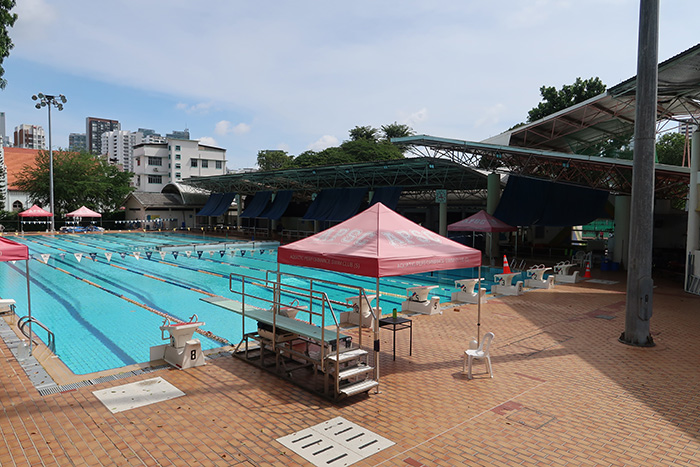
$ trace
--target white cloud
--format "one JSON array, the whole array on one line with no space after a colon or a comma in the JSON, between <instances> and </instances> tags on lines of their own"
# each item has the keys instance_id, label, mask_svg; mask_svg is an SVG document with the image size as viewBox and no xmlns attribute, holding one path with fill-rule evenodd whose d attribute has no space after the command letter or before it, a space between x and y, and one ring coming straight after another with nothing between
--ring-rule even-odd
<instances>
[{"instance_id":1,"label":"white cloud","mask_svg":"<svg viewBox=\"0 0 700 467\"><path fill-rule=\"evenodd\" d=\"M176 106L177 110L182 110L189 114L206 114L211 110L213 106L213 102L203 102L192 105L180 102Z\"/></svg>"},{"instance_id":2,"label":"white cloud","mask_svg":"<svg viewBox=\"0 0 700 467\"><path fill-rule=\"evenodd\" d=\"M49 37L49 27L58 21L58 16L56 8L44 0L20 0L12 11L18 15L16 23L9 31L15 45L19 47L28 41L35 42L39 42L43 39Z\"/></svg>"},{"instance_id":3,"label":"white cloud","mask_svg":"<svg viewBox=\"0 0 700 467\"><path fill-rule=\"evenodd\" d=\"M414 127L422 123L426 122L428 115L428 111L425 107L419 110L405 115L401 115L400 120L410 127Z\"/></svg>"},{"instance_id":4,"label":"white cloud","mask_svg":"<svg viewBox=\"0 0 700 467\"><path fill-rule=\"evenodd\" d=\"M215 133L219 135L226 135L230 133L238 135L249 133L251 129L250 125L243 123L239 123L234 125L229 121L225 120L221 120L216 124L215 129Z\"/></svg>"},{"instance_id":5,"label":"white cloud","mask_svg":"<svg viewBox=\"0 0 700 467\"><path fill-rule=\"evenodd\" d=\"M309 149L315 151L321 151L330 147L338 146L339 142L338 138L334 136L330 135L324 135L306 147Z\"/></svg>"},{"instance_id":6,"label":"white cloud","mask_svg":"<svg viewBox=\"0 0 700 467\"><path fill-rule=\"evenodd\" d=\"M213 137L205 136L198 139L198 141L204 145L218 147L218 143L217 142Z\"/></svg>"}]
</instances>

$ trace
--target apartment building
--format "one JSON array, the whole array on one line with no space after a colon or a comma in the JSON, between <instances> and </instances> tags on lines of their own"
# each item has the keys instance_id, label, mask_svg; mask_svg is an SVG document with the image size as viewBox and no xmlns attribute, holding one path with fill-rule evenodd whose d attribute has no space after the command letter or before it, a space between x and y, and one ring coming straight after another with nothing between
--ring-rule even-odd
<instances>
[{"instance_id":1,"label":"apartment building","mask_svg":"<svg viewBox=\"0 0 700 467\"><path fill-rule=\"evenodd\" d=\"M14 146L19 148L36 149L46 149L45 133L44 130L41 126L25 124L21 124L14 128Z\"/></svg>"},{"instance_id":2,"label":"apartment building","mask_svg":"<svg viewBox=\"0 0 700 467\"><path fill-rule=\"evenodd\" d=\"M222 175L226 173L226 149L203 145L196 141L184 139L174 139L168 138L165 143L141 143L133 147L133 168L134 176L133 183L137 191L159 193L170 182L176 183L193 176L203 176Z\"/></svg>"},{"instance_id":3,"label":"apartment building","mask_svg":"<svg viewBox=\"0 0 700 467\"><path fill-rule=\"evenodd\" d=\"M124 130L114 130L102 133L101 140L101 146L102 154L110 164L120 166L122 171L132 172L132 155L131 132Z\"/></svg>"},{"instance_id":4,"label":"apartment building","mask_svg":"<svg viewBox=\"0 0 700 467\"><path fill-rule=\"evenodd\" d=\"M102 145L102 139L101 137L104 132L119 130L121 129L119 121L92 117L86 117L86 148L90 153L98 155L103 154Z\"/></svg>"}]
</instances>

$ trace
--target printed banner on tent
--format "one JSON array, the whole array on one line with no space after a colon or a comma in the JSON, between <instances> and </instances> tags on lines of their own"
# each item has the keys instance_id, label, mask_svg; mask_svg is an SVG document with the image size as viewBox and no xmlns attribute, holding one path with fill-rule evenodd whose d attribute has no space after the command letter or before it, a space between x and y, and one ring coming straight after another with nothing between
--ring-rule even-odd
<instances>
[{"instance_id":1,"label":"printed banner on tent","mask_svg":"<svg viewBox=\"0 0 700 467\"><path fill-rule=\"evenodd\" d=\"M51 255L46 253L45 253L40 255L42 260L45 264L48 264L48 261Z\"/></svg>"},{"instance_id":2,"label":"printed banner on tent","mask_svg":"<svg viewBox=\"0 0 700 467\"><path fill-rule=\"evenodd\" d=\"M112 255L114 253L108 252L106 252L104 253L107 260L109 262L111 261Z\"/></svg>"},{"instance_id":3,"label":"printed banner on tent","mask_svg":"<svg viewBox=\"0 0 700 467\"><path fill-rule=\"evenodd\" d=\"M74 253L74 257L76 258L78 262L81 262L82 256L83 258L83 253Z\"/></svg>"}]
</instances>

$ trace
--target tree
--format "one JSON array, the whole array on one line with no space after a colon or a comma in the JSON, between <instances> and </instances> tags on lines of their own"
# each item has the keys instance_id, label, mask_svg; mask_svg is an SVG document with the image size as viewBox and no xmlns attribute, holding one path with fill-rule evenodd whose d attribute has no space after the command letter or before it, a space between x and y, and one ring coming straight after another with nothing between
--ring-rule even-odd
<instances>
[{"instance_id":1,"label":"tree","mask_svg":"<svg viewBox=\"0 0 700 467\"><path fill-rule=\"evenodd\" d=\"M681 166L683 162L683 157L686 140L685 134L679 133L666 133L659 138L656 144L656 155L659 163L671 165Z\"/></svg>"},{"instance_id":2,"label":"tree","mask_svg":"<svg viewBox=\"0 0 700 467\"><path fill-rule=\"evenodd\" d=\"M261 171L279 170L291 167L293 159L293 156L288 155L286 151L278 150L259 150L257 157L257 163Z\"/></svg>"},{"instance_id":3,"label":"tree","mask_svg":"<svg viewBox=\"0 0 700 467\"><path fill-rule=\"evenodd\" d=\"M379 130L370 126L357 126L349 131L350 139L352 141L363 140L367 140L375 142L379 141Z\"/></svg>"},{"instance_id":4,"label":"tree","mask_svg":"<svg viewBox=\"0 0 700 467\"><path fill-rule=\"evenodd\" d=\"M395 122L387 125L382 125L381 128L382 134L383 132L384 139L388 141L393 138L406 137L416 135L412 128L407 125Z\"/></svg>"},{"instance_id":5,"label":"tree","mask_svg":"<svg viewBox=\"0 0 700 467\"><path fill-rule=\"evenodd\" d=\"M6 80L3 78L4 74L4 69L2 66L4 59L9 56L10 52L14 45L10 37L9 38L8 28L12 28L17 18L16 14L10 12L15 5L15 0L0 0L0 89L4 89L6 85Z\"/></svg>"},{"instance_id":6,"label":"tree","mask_svg":"<svg viewBox=\"0 0 700 467\"><path fill-rule=\"evenodd\" d=\"M385 141L379 142L363 139L352 141L347 141L341 144L340 148L347 156L347 163L352 163L369 162L400 159L404 158L402 151L397 146Z\"/></svg>"},{"instance_id":7,"label":"tree","mask_svg":"<svg viewBox=\"0 0 700 467\"><path fill-rule=\"evenodd\" d=\"M597 77L583 80L579 76L572 85L564 85L560 91L553 87L541 86L540 91L543 101L528 112L528 117L527 122L530 123L603 93L606 89L606 85Z\"/></svg>"},{"instance_id":8,"label":"tree","mask_svg":"<svg viewBox=\"0 0 700 467\"><path fill-rule=\"evenodd\" d=\"M53 151L54 181L54 208L58 216L84 205L97 211L115 211L120 207L127 196L133 189L130 184L133 173L119 171L117 167L109 164L102 158L84 151L78 152ZM39 151L33 166L25 166L18 175L16 184L19 189L27 192L34 201L44 205L50 205L49 160L49 151Z\"/></svg>"}]
</instances>

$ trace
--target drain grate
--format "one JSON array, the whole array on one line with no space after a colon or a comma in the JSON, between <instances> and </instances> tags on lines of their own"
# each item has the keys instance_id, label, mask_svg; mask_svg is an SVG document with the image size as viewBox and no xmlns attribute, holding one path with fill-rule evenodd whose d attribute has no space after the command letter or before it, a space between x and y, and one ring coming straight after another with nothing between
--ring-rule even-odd
<instances>
[{"instance_id":1,"label":"drain grate","mask_svg":"<svg viewBox=\"0 0 700 467\"><path fill-rule=\"evenodd\" d=\"M323 466L327 467L348 466L387 448L395 443L341 417L336 418L277 439L277 441L317 467Z\"/></svg>"},{"instance_id":2,"label":"drain grate","mask_svg":"<svg viewBox=\"0 0 700 467\"><path fill-rule=\"evenodd\" d=\"M126 372L114 375L110 375L78 382L64 385L53 385L46 387L36 388L41 396L65 392L83 387L99 384L105 382L126 378L138 375L150 373L157 370L169 368L171 365L165 364Z\"/></svg>"}]
</instances>

